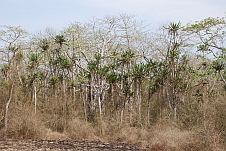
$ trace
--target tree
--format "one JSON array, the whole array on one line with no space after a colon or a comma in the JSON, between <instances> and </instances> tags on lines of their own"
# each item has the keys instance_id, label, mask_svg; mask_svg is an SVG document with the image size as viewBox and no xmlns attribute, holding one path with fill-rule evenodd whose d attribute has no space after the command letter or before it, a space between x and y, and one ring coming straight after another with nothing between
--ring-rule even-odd
<instances>
[{"instance_id":1,"label":"tree","mask_svg":"<svg viewBox=\"0 0 226 151\"><path fill-rule=\"evenodd\" d=\"M169 45L168 47L166 60L168 71L169 69L169 73L167 76L167 81L166 86L167 96L170 108L173 110L174 114L174 120L176 123L177 117L177 105L178 105L180 101L179 94L178 94L179 92L177 84L177 79L178 81L180 77L178 77L178 70L177 72L178 66L179 56L181 52L180 51L179 46L180 48L180 43L178 37L178 33L181 27L180 22L178 23L170 23L170 24L167 29L169 34Z\"/></svg>"},{"instance_id":2,"label":"tree","mask_svg":"<svg viewBox=\"0 0 226 151\"><path fill-rule=\"evenodd\" d=\"M13 94L16 83L18 83L17 81L22 82L19 67L19 65L22 70L22 66L20 66L24 56L23 57L22 50L22 41L25 37L27 33L27 32L22 29L18 26L19 27L5 26L0 26L2 28L0 31L0 41L4 43L6 47L0 50L1 56L1 63L3 66L1 70L1 71L5 77L4 81L5 81L11 85L9 91L8 101L6 102L5 109L5 123L4 121L5 127L6 132L8 128L8 121L9 107L11 102L13 98Z\"/></svg>"},{"instance_id":3,"label":"tree","mask_svg":"<svg viewBox=\"0 0 226 151\"><path fill-rule=\"evenodd\" d=\"M5 126L5 131L7 131L8 127L8 111L10 103L11 103L13 94L15 81L14 81L11 86L9 96L9 98L6 105L5 114L5 120L4 124Z\"/></svg>"},{"instance_id":4,"label":"tree","mask_svg":"<svg viewBox=\"0 0 226 151\"><path fill-rule=\"evenodd\" d=\"M140 64L135 64L133 68L132 69L132 75L134 82L134 94L136 99L136 103L138 110L139 120L141 120L141 109L142 93L141 95L142 89L142 83L147 74L147 68L145 64L143 63L138 63Z\"/></svg>"},{"instance_id":5,"label":"tree","mask_svg":"<svg viewBox=\"0 0 226 151\"><path fill-rule=\"evenodd\" d=\"M10 69L15 68L16 71L17 69L17 74L20 81L21 81L20 74L18 67L18 63L20 64L21 63L23 58L22 47L23 47L22 44L24 38L25 38L27 34L28 33L19 26L18 27L6 26L0 26L2 28L0 31L0 39L4 44L5 42L5 49L4 47L1 51L0 49L1 56L1 60L3 64L4 62L4 68L1 69L5 72L6 78L6 80L10 79L11 77L9 73L10 73Z\"/></svg>"},{"instance_id":6,"label":"tree","mask_svg":"<svg viewBox=\"0 0 226 151\"><path fill-rule=\"evenodd\" d=\"M37 104L37 82L41 80L42 80L42 73L41 71L37 71L39 70L38 68L40 64L40 57L39 57L40 55L36 53L32 53L29 58L28 67L29 72L30 70L30 75L28 75L29 79L29 83L33 86L33 93L32 97L34 101L34 110L36 114Z\"/></svg>"},{"instance_id":7,"label":"tree","mask_svg":"<svg viewBox=\"0 0 226 151\"><path fill-rule=\"evenodd\" d=\"M219 75L222 81L225 83L225 79L221 71L225 70L225 53L226 49L224 45L225 45L225 34L226 24L225 17L221 18L213 18L209 17L197 22L188 24L184 29L184 31L188 32L191 36L193 36L197 39L198 43L198 50L203 52L203 59L204 57L204 53L207 53L211 55L215 59L212 63L212 66L216 71Z\"/></svg>"}]
</instances>

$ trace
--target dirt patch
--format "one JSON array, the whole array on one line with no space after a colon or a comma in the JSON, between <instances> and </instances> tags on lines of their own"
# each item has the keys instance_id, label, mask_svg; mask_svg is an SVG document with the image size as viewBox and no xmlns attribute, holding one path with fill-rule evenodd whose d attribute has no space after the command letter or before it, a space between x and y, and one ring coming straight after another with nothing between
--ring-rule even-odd
<instances>
[{"instance_id":1,"label":"dirt patch","mask_svg":"<svg viewBox=\"0 0 226 151\"><path fill-rule=\"evenodd\" d=\"M3 151L16 151L20 150L27 151L35 150L44 151L49 151L47 150L56 151L64 150L71 151L75 151L73 150L80 151L106 151L110 150L113 151L141 151L145 149L140 149L134 146L128 144L120 143L105 143L98 141L88 141L68 140L0 140L0 150Z\"/></svg>"}]
</instances>

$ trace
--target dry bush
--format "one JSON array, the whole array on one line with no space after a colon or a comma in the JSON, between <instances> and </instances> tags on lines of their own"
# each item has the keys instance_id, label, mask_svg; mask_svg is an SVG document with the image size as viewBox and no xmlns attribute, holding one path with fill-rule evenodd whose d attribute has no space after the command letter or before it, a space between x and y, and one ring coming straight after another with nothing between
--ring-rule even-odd
<instances>
[{"instance_id":1,"label":"dry bush","mask_svg":"<svg viewBox=\"0 0 226 151\"><path fill-rule=\"evenodd\" d=\"M57 131L53 131L50 129L46 129L45 137L44 135L42 138L42 139L51 140L64 140L68 138L66 135L67 134L56 132Z\"/></svg>"},{"instance_id":2,"label":"dry bush","mask_svg":"<svg viewBox=\"0 0 226 151\"><path fill-rule=\"evenodd\" d=\"M77 118L76 118L71 121L69 121L66 129L65 132L68 137L72 139L89 139L87 140L93 139L97 139L97 138L95 134L95 130L91 124L82 120L81 120Z\"/></svg>"},{"instance_id":3,"label":"dry bush","mask_svg":"<svg viewBox=\"0 0 226 151\"><path fill-rule=\"evenodd\" d=\"M146 130L141 128L131 127L129 123L123 123L115 121L112 119L113 120L99 121L99 123L94 127L96 130L96 136L97 136L101 139L98 139L102 141L115 142L120 142L132 144L137 146L141 148L146 148L148 138L150 137L150 133Z\"/></svg>"},{"instance_id":4,"label":"dry bush","mask_svg":"<svg viewBox=\"0 0 226 151\"><path fill-rule=\"evenodd\" d=\"M216 114L215 123L215 129L221 137L220 143L224 146L226 146L226 101L224 99L225 97L221 99L222 101L217 102L216 105L216 112L215 116Z\"/></svg>"},{"instance_id":5,"label":"dry bush","mask_svg":"<svg viewBox=\"0 0 226 151\"><path fill-rule=\"evenodd\" d=\"M204 102L200 108L202 116L200 120L201 121L202 121L200 125L193 128L193 130L195 133L194 140L196 140L192 143L197 144L196 146L197 150L213 150L211 151L220 150L225 150L225 143L226 139L225 137L226 117L225 119L226 113L225 115L226 108L226 104L223 98L218 97L218 99Z\"/></svg>"},{"instance_id":6,"label":"dry bush","mask_svg":"<svg viewBox=\"0 0 226 151\"><path fill-rule=\"evenodd\" d=\"M113 122L107 121L104 121L100 122L99 127L95 127L96 131L101 131L101 133L98 133L99 138L101 135L103 139L110 141L114 141L132 144L137 146L140 148L146 149L148 148L151 150L176 150L180 151L183 150L187 150L191 148L195 149L195 145L198 145L193 143L193 140L195 135L190 131L184 131L180 130L177 126L173 124L169 121L162 121L157 123L150 128L143 127L132 127L127 123Z\"/></svg>"},{"instance_id":7,"label":"dry bush","mask_svg":"<svg viewBox=\"0 0 226 151\"><path fill-rule=\"evenodd\" d=\"M10 115L7 132L7 137L12 138L32 139L41 138L44 136L45 136L46 130L42 121L42 119L39 115L34 113L34 112L31 108L27 107L22 108L24 109L15 109L12 111L10 111Z\"/></svg>"},{"instance_id":8,"label":"dry bush","mask_svg":"<svg viewBox=\"0 0 226 151\"><path fill-rule=\"evenodd\" d=\"M46 128L51 129L51 130L59 133L63 133L65 131L66 123L67 121L65 117L59 114L55 114L51 115L44 115L45 117L44 119L46 120L45 124Z\"/></svg>"},{"instance_id":9,"label":"dry bush","mask_svg":"<svg viewBox=\"0 0 226 151\"><path fill-rule=\"evenodd\" d=\"M150 134L147 130L139 128L134 127L130 127L129 124L117 122L115 121L108 121L101 120L97 122L99 123L92 124L88 122L86 122L77 118L75 118L75 119L69 122L67 127L65 133L69 138L74 139L99 140L105 142L122 142L132 144L137 146L141 148L146 148L147 142L150 136Z\"/></svg>"},{"instance_id":10,"label":"dry bush","mask_svg":"<svg viewBox=\"0 0 226 151\"><path fill-rule=\"evenodd\" d=\"M188 131L183 131L181 130L175 125L170 122L166 121L161 121L152 126L150 132L151 137L149 140L149 148L152 150L179 150L177 151L182 150L192 142L192 138L193 136L192 132Z\"/></svg>"},{"instance_id":11,"label":"dry bush","mask_svg":"<svg viewBox=\"0 0 226 151\"><path fill-rule=\"evenodd\" d=\"M141 128L131 127L125 127L120 130L121 132L118 139L123 139L124 137L124 142L128 143L133 144L141 148L146 148L146 146L148 143L149 138L151 133L146 130Z\"/></svg>"},{"instance_id":12,"label":"dry bush","mask_svg":"<svg viewBox=\"0 0 226 151\"><path fill-rule=\"evenodd\" d=\"M223 146L222 146L220 142L221 138L220 134L218 134L215 132L211 132L208 130L203 129L205 128L202 128L194 130L193 141L184 148L187 150L206 151L206 150L211 151L221 151L225 150Z\"/></svg>"}]
</instances>

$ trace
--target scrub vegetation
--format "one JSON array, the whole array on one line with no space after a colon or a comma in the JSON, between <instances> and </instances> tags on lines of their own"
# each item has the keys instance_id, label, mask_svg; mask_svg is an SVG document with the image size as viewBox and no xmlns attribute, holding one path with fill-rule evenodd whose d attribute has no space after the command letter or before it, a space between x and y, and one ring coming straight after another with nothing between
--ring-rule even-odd
<instances>
[{"instance_id":1,"label":"scrub vegetation","mask_svg":"<svg viewBox=\"0 0 226 151\"><path fill-rule=\"evenodd\" d=\"M133 144L143 149L162 150L226 150L226 80L225 59L226 53L225 40L226 22L225 18L208 18L183 25L179 22L171 22L156 29L152 29L143 22L135 20L134 16L122 14L118 16L109 16L84 23L72 23L61 31L57 31L48 28L35 34L28 33L20 27L0 26L0 40L3 45L0 49L0 98L0 133L4 138L23 139L62 139L99 140L105 142L123 142Z\"/></svg>"}]
</instances>

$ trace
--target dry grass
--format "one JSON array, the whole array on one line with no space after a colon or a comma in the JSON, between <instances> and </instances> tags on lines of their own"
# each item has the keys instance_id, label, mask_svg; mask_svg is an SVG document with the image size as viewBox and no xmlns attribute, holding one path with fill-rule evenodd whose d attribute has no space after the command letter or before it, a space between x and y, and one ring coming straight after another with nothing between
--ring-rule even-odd
<instances>
[{"instance_id":1,"label":"dry grass","mask_svg":"<svg viewBox=\"0 0 226 151\"><path fill-rule=\"evenodd\" d=\"M21 110L14 110L14 113L10 115L7 133L7 137L12 138L28 139L30 138L37 139L42 138L46 133L46 129L43 122L41 117L28 107Z\"/></svg>"},{"instance_id":2,"label":"dry grass","mask_svg":"<svg viewBox=\"0 0 226 151\"><path fill-rule=\"evenodd\" d=\"M43 118L40 113L34 114L31 109L27 108L27 109L14 111L18 114L12 114L9 121L9 128L7 132L7 138L14 138L25 139L29 138L36 139L47 139L62 140L66 139L89 140L99 140L105 142L110 142L114 141L127 143L135 145L140 148L153 150L160 151L158 150L175 151L197 151L204 150L219 151L224 149L221 145L221 135L213 131L208 130L203 127L197 128L190 131L186 130L181 130L178 126L174 124L170 121L160 121L156 123L148 128L135 127L131 127L128 123L120 123L120 122L105 120L107 121L99 121L95 125L78 118L74 118L68 122L66 127L62 133L54 131L51 129L46 127Z\"/></svg>"},{"instance_id":3,"label":"dry grass","mask_svg":"<svg viewBox=\"0 0 226 151\"><path fill-rule=\"evenodd\" d=\"M47 111L34 113L33 105L21 106L14 104L10 105L9 125L8 130L5 136L9 138L20 139L47 139L62 140L66 139L89 140L99 140L105 142L120 142L132 144L144 149L173 151L217 151L225 150L224 145L225 143L224 132L226 124L225 115L225 109L226 105L225 101L214 101L210 102L206 102L199 108L199 112L197 112L200 124L185 130L173 123L169 120L159 121L150 125L141 124L138 126L132 126L128 123L126 121L122 122L115 120L118 118L112 119L108 119L102 120L96 119L95 123L88 122L83 119L81 114L75 113L71 108L69 114L62 115L58 106L54 104L50 104ZM3 128L0 132L0 137L3 137ZM193 116L193 111L190 115Z\"/></svg>"},{"instance_id":4,"label":"dry grass","mask_svg":"<svg viewBox=\"0 0 226 151\"><path fill-rule=\"evenodd\" d=\"M177 151L188 150L220 150L222 147L218 144L220 144L220 136L214 135L211 133L206 133L203 129L199 129L191 131L180 130L180 128L169 121L162 121L155 124L148 129L146 128L140 128L132 127L125 123L124 124L115 122L102 121L95 125L76 118L69 122L63 133L60 133L44 127L44 123L39 119L40 117L36 115L32 114L28 114L25 112L17 116L12 119L11 120L9 129L7 133L8 137L19 138L48 139L61 140L66 139L89 140L99 140L105 142L114 141L127 143L132 144L144 149L148 148L151 150L169 150Z\"/></svg>"},{"instance_id":5,"label":"dry grass","mask_svg":"<svg viewBox=\"0 0 226 151\"><path fill-rule=\"evenodd\" d=\"M184 150L184 148L192 142L193 133L189 131L184 131L180 130L177 126L169 122L162 121L157 123L151 128L151 138L149 141L149 148L153 150L179 150Z\"/></svg>"},{"instance_id":6,"label":"dry grass","mask_svg":"<svg viewBox=\"0 0 226 151\"><path fill-rule=\"evenodd\" d=\"M95 134L95 130L93 126L89 123L84 121L77 118L74 119L68 123L68 125L66 129L65 133L69 138L74 139L89 139L87 140L93 139L97 139L97 136Z\"/></svg>"},{"instance_id":7,"label":"dry grass","mask_svg":"<svg viewBox=\"0 0 226 151\"><path fill-rule=\"evenodd\" d=\"M141 148L146 148L147 144L148 146L148 141L150 137L150 132L144 129L132 127L124 127L121 131L121 135L118 135L122 138L125 138L124 142L128 143L133 144Z\"/></svg>"},{"instance_id":8,"label":"dry grass","mask_svg":"<svg viewBox=\"0 0 226 151\"><path fill-rule=\"evenodd\" d=\"M63 140L68 139L68 137L65 133L61 133L53 131L50 129L46 129L46 133L45 134L42 138L42 139L49 140Z\"/></svg>"}]
</instances>

